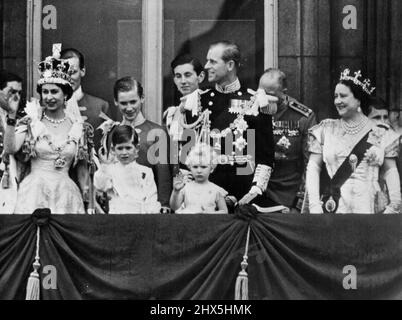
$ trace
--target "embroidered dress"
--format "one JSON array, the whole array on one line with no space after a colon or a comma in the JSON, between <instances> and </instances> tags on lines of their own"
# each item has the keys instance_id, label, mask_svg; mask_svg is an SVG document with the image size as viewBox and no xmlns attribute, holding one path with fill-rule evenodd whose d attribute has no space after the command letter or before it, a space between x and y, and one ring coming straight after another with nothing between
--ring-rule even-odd
<instances>
[{"instance_id":1,"label":"embroidered dress","mask_svg":"<svg viewBox=\"0 0 402 320\"><path fill-rule=\"evenodd\" d=\"M102 165L101 169L95 173L94 180L95 188L100 191L107 192L111 198L109 202L109 214L115 214L160 213L161 205L157 200L157 190L152 169L141 165L135 162L125 165L117 162L110 164Z\"/></svg>"},{"instance_id":2,"label":"embroidered dress","mask_svg":"<svg viewBox=\"0 0 402 320\"><path fill-rule=\"evenodd\" d=\"M59 137L50 133L45 125L40 121L42 110L38 104L35 102L27 106L26 110L30 120L30 124L17 127L17 135L31 130L32 136L31 138L34 143L30 161L31 166L30 172L21 182L18 189L16 206L14 212L21 214L31 214L36 208L49 208L53 214L70 214L85 213L83 201L80 190L77 185L69 176L69 169L77 164L79 145L83 138L83 125L76 117L66 112L67 119L73 123L67 137Z\"/></svg>"},{"instance_id":3,"label":"embroidered dress","mask_svg":"<svg viewBox=\"0 0 402 320\"><path fill-rule=\"evenodd\" d=\"M326 164L329 176L331 180L347 157L349 156L356 145L369 131L370 133L367 142L372 145L360 164L356 167L354 172L341 188L341 195L338 209L336 213L347 214L345 213L363 214L378 213L385 208L378 202L380 190L379 183L379 170L383 163L385 158L396 158L398 154L398 136L395 132L377 126L369 120L361 131L353 135L347 134L342 125L342 120L325 120L318 125L310 129L309 151L316 154L322 154L324 163ZM373 161L374 155L380 160Z\"/></svg>"},{"instance_id":4,"label":"embroidered dress","mask_svg":"<svg viewBox=\"0 0 402 320\"><path fill-rule=\"evenodd\" d=\"M182 207L175 213L190 214L213 213L217 211L217 202L220 197L224 198L228 193L222 188L213 183L204 184L200 185L192 181L186 184L184 188L180 191L184 196L184 202Z\"/></svg>"}]
</instances>

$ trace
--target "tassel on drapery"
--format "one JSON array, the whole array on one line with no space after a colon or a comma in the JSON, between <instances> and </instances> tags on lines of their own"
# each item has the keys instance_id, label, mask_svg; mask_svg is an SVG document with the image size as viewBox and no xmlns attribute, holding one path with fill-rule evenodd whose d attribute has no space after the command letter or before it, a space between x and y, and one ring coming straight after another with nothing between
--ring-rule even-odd
<instances>
[{"instance_id":1,"label":"tassel on drapery","mask_svg":"<svg viewBox=\"0 0 402 320\"><path fill-rule=\"evenodd\" d=\"M250 234L250 227L249 225L248 229L246 242L245 253L243 257L243 261L241 263L241 270L236 280L235 291L235 300L247 300L249 299L248 290L248 274L246 270L248 266L248 253Z\"/></svg>"},{"instance_id":2,"label":"tassel on drapery","mask_svg":"<svg viewBox=\"0 0 402 320\"><path fill-rule=\"evenodd\" d=\"M38 271L40 267L41 266L39 261L40 259L39 254L40 232L40 226L37 226L36 245L36 251L35 260L33 264L33 267L34 271L30 274L27 285L26 294L26 300L40 300L40 279Z\"/></svg>"}]
</instances>

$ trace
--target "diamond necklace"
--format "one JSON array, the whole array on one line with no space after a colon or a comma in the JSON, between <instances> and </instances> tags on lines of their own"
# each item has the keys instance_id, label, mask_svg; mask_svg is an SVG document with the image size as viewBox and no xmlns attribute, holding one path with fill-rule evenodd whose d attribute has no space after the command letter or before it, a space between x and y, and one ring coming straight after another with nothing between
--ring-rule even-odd
<instances>
[{"instance_id":1,"label":"diamond necklace","mask_svg":"<svg viewBox=\"0 0 402 320\"><path fill-rule=\"evenodd\" d=\"M52 118L48 117L46 113L43 113L43 117L48 121L53 124L53 125L55 128L60 124L64 122L67 118L65 114L63 118L57 120Z\"/></svg>"}]
</instances>

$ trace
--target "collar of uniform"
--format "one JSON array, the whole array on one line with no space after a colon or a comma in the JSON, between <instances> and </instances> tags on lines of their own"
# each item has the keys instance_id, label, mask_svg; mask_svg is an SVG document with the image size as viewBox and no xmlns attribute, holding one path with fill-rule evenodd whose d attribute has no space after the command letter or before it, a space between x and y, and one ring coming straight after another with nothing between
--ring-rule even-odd
<instances>
[{"instance_id":1,"label":"collar of uniform","mask_svg":"<svg viewBox=\"0 0 402 320\"><path fill-rule=\"evenodd\" d=\"M215 86L216 91L217 91L221 93L226 94L232 93L237 91L240 90L241 86L240 82L238 78L236 78L236 80L232 83L228 85L226 85L223 89L223 87L217 84Z\"/></svg>"},{"instance_id":2,"label":"collar of uniform","mask_svg":"<svg viewBox=\"0 0 402 320\"><path fill-rule=\"evenodd\" d=\"M84 96L84 94L81 85L73 94L74 98L75 96L76 101L80 101Z\"/></svg>"}]
</instances>

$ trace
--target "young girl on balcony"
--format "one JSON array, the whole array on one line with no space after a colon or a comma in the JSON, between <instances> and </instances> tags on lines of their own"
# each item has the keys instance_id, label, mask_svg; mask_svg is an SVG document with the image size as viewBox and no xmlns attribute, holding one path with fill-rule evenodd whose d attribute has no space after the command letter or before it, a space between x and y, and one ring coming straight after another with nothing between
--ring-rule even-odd
<instances>
[{"instance_id":1,"label":"young girl on balcony","mask_svg":"<svg viewBox=\"0 0 402 320\"><path fill-rule=\"evenodd\" d=\"M224 197L228 194L225 190L213 183L209 182L209 176L216 166L216 160L217 156L210 146L203 144L196 144L187 156L186 165L190 170L194 181L188 181L184 176L180 175L174 179L174 189L170 201L171 209L178 213L192 214L211 213L229 213L226 204Z\"/></svg>"},{"instance_id":2,"label":"young girl on balcony","mask_svg":"<svg viewBox=\"0 0 402 320\"><path fill-rule=\"evenodd\" d=\"M154 176L151 169L138 164L136 160L138 153L139 140L138 135L134 129L130 126L124 125L118 125L113 130L111 137L112 146L111 150L118 162L108 163L101 164L100 170L95 173L94 180L94 185L98 192L106 192L110 199L109 204L109 214L115 214L148 213L159 213L161 208L160 204L157 200L157 188L154 180Z\"/></svg>"}]
</instances>

